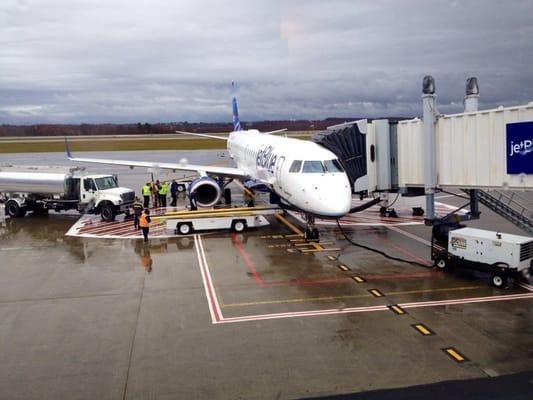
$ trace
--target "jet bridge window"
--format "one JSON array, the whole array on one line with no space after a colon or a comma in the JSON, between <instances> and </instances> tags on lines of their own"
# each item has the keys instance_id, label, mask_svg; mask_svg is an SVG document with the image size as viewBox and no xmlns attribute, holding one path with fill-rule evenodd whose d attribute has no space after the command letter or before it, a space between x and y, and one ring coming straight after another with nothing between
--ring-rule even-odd
<instances>
[{"instance_id":1,"label":"jet bridge window","mask_svg":"<svg viewBox=\"0 0 533 400\"><path fill-rule=\"evenodd\" d=\"M324 169L323 165L321 161L305 161L303 167L303 173L324 173Z\"/></svg>"},{"instance_id":2,"label":"jet bridge window","mask_svg":"<svg viewBox=\"0 0 533 400\"><path fill-rule=\"evenodd\" d=\"M297 173L300 172L301 168L302 162L301 160L295 160L291 165L289 172L293 173Z\"/></svg>"},{"instance_id":3,"label":"jet bridge window","mask_svg":"<svg viewBox=\"0 0 533 400\"><path fill-rule=\"evenodd\" d=\"M331 173L340 172L344 172L344 171L340 163L337 159L333 159L335 160L325 160L324 162L324 166L327 171Z\"/></svg>"}]
</instances>

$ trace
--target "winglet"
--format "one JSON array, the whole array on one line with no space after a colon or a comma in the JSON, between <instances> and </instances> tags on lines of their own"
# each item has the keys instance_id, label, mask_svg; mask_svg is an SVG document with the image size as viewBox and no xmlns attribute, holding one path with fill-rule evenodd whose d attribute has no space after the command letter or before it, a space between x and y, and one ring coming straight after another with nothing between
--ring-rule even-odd
<instances>
[{"instance_id":1,"label":"winglet","mask_svg":"<svg viewBox=\"0 0 533 400\"><path fill-rule=\"evenodd\" d=\"M67 137L64 138L65 144L65 148L66 154L68 159L72 159L73 158L68 145L67 138Z\"/></svg>"}]
</instances>

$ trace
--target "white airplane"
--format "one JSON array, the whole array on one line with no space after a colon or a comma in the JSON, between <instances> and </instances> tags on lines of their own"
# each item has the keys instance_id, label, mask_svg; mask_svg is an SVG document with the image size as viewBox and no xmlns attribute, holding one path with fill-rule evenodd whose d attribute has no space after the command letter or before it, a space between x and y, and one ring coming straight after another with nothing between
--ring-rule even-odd
<instances>
[{"instance_id":1,"label":"white airplane","mask_svg":"<svg viewBox=\"0 0 533 400\"><path fill-rule=\"evenodd\" d=\"M314 142L272 135L280 131L262 133L255 129L242 130L238 114L237 99L232 97L234 129L227 138L213 135L177 131L177 133L227 140L227 149L230 155L237 167L226 167L193 165L185 163L167 163L73 157L66 145L68 159L72 161L160 169L191 171L198 173L199 177L191 182L188 193L195 191L198 205L204 207L210 207L218 203L222 195L224 186L234 179L239 179L247 188L270 191L270 201L285 209L298 211L305 214L307 223L305 239L318 240L318 231L314 225L315 217L326 218L339 218L350 212L352 195L348 177L335 154Z\"/></svg>"}]
</instances>

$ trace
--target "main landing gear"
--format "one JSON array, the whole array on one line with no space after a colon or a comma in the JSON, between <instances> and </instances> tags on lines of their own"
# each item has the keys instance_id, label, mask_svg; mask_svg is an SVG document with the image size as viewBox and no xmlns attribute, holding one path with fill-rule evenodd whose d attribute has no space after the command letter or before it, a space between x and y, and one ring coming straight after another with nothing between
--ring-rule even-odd
<instances>
[{"instance_id":1,"label":"main landing gear","mask_svg":"<svg viewBox=\"0 0 533 400\"><path fill-rule=\"evenodd\" d=\"M315 226L315 217L311 215L306 215L306 228L304 234L304 239L307 241L313 241L318 242L319 240L319 232L317 228Z\"/></svg>"}]
</instances>

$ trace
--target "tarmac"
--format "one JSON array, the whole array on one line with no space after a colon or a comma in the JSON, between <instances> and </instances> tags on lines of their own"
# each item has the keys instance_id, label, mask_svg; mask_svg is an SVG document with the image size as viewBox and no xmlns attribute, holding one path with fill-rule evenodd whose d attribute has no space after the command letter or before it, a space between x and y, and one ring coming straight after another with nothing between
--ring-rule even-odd
<instances>
[{"instance_id":1,"label":"tarmac","mask_svg":"<svg viewBox=\"0 0 533 400\"><path fill-rule=\"evenodd\" d=\"M0 218L0 361L0 398L21 399L67 398L72 399L186 399L409 398L433 398L452 393L454 398L528 399L533 391L533 286L526 282L499 289L488 286L488 277L465 272L441 273L430 267L428 240L431 230L406 210L398 210L399 220L380 216L377 208L345 219L339 226L320 221L321 244L307 245L299 238L300 221L294 215L268 216L270 226L237 234L227 231L197 233L179 238L162 230L145 245L137 238L83 236L71 230L81 218L76 214L29 215L21 219ZM483 207L481 219L468 225L525 235L517 228ZM418 264L395 261L348 243L345 236L356 242ZM126 174L127 186L139 188L148 174L137 169ZM460 204L462 200L440 195L441 211ZM216 162L220 152L206 152L196 158ZM242 201L236 187L233 201ZM129 222L118 220L122 231Z\"/></svg>"}]
</instances>

